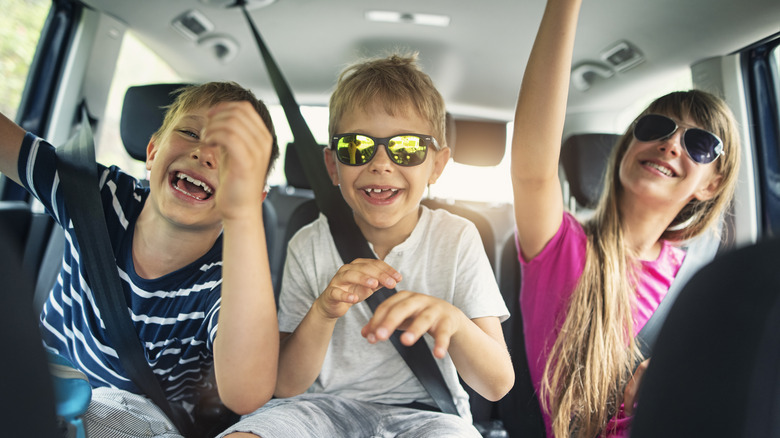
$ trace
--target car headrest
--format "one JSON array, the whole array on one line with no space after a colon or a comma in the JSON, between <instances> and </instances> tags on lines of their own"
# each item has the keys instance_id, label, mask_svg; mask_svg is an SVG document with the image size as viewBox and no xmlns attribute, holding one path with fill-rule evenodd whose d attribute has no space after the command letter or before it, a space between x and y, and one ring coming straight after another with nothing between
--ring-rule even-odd
<instances>
[{"instance_id":1,"label":"car headrest","mask_svg":"<svg viewBox=\"0 0 780 438\"><path fill-rule=\"evenodd\" d=\"M589 134L576 134L567 138L562 145L560 160L570 187L570 192L580 206L590 209L594 209L598 202L603 186L603 180L609 156L613 147L621 136L613 134L587 133Z\"/></svg>"},{"instance_id":2,"label":"car headrest","mask_svg":"<svg viewBox=\"0 0 780 438\"><path fill-rule=\"evenodd\" d=\"M299 189L311 189L311 186L306 176L297 151L293 142L287 144L285 153L284 166L284 171L287 183L287 185Z\"/></svg>"},{"instance_id":3,"label":"car headrest","mask_svg":"<svg viewBox=\"0 0 780 438\"><path fill-rule=\"evenodd\" d=\"M129 87L125 94L120 123L120 133L122 141L128 154L138 161L146 161L146 150L149 140L154 132L162 125L165 113L165 107L173 102L174 98L172 93L180 88L190 84L180 83L172 83L168 84L153 84Z\"/></svg>"},{"instance_id":4,"label":"car headrest","mask_svg":"<svg viewBox=\"0 0 780 438\"><path fill-rule=\"evenodd\" d=\"M503 158L506 150L507 136L506 138L507 123L484 120L455 120L448 114L446 131L447 143L451 150L451 156L454 161L463 164L478 166L494 166L499 164Z\"/></svg>"}]
</instances>

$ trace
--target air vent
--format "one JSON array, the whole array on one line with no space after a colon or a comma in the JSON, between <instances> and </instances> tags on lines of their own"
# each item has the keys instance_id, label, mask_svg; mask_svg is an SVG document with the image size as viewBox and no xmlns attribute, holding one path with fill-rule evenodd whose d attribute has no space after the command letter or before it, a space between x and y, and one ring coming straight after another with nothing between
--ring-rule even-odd
<instances>
[{"instance_id":1,"label":"air vent","mask_svg":"<svg viewBox=\"0 0 780 438\"><path fill-rule=\"evenodd\" d=\"M643 62L644 58L642 54L637 48L627 41L620 41L611 47L601 52L601 59L612 67L618 72L622 72L634 67Z\"/></svg>"},{"instance_id":2,"label":"air vent","mask_svg":"<svg viewBox=\"0 0 780 438\"><path fill-rule=\"evenodd\" d=\"M194 41L213 30L214 26L204 15L197 10L192 9L177 17L170 24L184 36L189 39Z\"/></svg>"}]
</instances>

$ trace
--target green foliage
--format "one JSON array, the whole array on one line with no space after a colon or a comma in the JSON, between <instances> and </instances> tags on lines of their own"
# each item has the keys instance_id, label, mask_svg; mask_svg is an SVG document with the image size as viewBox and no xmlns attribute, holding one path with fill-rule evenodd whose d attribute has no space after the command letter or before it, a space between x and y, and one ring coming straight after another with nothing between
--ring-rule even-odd
<instances>
[{"instance_id":1,"label":"green foliage","mask_svg":"<svg viewBox=\"0 0 780 438\"><path fill-rule=\"evenodd\" d=\"M51 0L0 0L0 111L11 119L15 118L16 113L27 78L27 74L34 55L41 31L51 5Z\"/></svg>"}]
</instances>

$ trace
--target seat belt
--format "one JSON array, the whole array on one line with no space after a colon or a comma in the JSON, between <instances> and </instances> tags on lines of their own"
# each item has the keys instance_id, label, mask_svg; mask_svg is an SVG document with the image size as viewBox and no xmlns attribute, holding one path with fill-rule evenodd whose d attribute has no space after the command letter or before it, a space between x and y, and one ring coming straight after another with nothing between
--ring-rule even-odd
<instances>
[{"instance_id":1,"label":"seat belt","mask_svg":"<svg viewBox=\"0 0 780 438\"><path fill-rule=\"evenodd\" d=\"M169 403L159 382L146 359L143 347L128 314L129 310L118 273L112 246L110 242L99 190L97 188L98 179L93 136L86 104L82 102L81 113L81 124L77 132L62 146L56 149L58 161L57 166L63 192L81 251L81 264L84 269L109 340L130 380L162 410L184 436L192 436L192 422L182 408L176 409Z\"/></svg>"},{"instance_id":2,"label":"seat belt","mask_svg":"<svg viewBox=\"0 0 780 438\"><path fill-rule=\"evenodd\" d=\"M710 232L698 237L688 246L685 257L668 291L651 316L637 335L636 340L643 356L648 359L652 354L652 349L665 320L679 293L688 281L699 269L712 260L717 252L720 242L715 232Z\"/></svg>"},{"instance_id":3,"label":"seat belt","mask_svg":"<svg viewBox=\"0 0 780 438\"><path fill-rule=\"evenodd\" d=\"M327 218L331 233L343 262L348 264L357 258L376 258L355 221L351 209L341 195L337 187L332 185L323 162L322 152L304 119L290 88L262 38L246 8L244 0L238 0L234 6L240 6L250 26L273 84L286 115L295 140L294 145L306 175L315 194L315 201L319 209ZM392 343L406 363L443 413L459 415L451 394L432 354L422 337L410 348L400 342L400 331L395 331L390 338ZM372 311L388 297L395 293L395 289L382 288L370 296L366 301Z\"/></svg>"}]
</instances>

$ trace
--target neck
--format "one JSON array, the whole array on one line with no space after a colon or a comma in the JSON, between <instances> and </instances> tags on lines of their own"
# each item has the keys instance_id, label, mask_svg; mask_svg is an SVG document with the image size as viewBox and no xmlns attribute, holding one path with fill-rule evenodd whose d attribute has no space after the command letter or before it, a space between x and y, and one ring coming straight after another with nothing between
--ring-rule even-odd
<instances>
[{"instance_id":1,"label":"neck","mask_svg":"<svg viewBox=\"0 0 780 438\"><path fill-rule=\"evenodd\" d=\"M158 216L150 213L147 203L136 221L132 245L132 256L136 274L146 279L155 279L187 266L209 251L220 234L221 229L206 230L200 229L193 230L172 224L162 219Z\"/></svg>"},{"instance_id":2,"label":"neck","mask_svg":"<svg viewBox=\"0 0 780 438\"><path fill-rule=\"evenodd\" d=\"M666 208L656 208L659 206L649 206L640 202L622 202L620 206L622 227L627 247L633 254L641 260L655 260L659 256L662 246L661 237L678 213L680 209Z\"/></svg>"},{"instance_id":3,"label":"neck","mask_svg":"<svg viewBox=\"0 0 780 438\"><path fill-rule=\"evenodd\" d=\"M418 222L421 213L418 209L418 214L409 216L393 226L386 228L376 228L359 217L355 216L356 222L366 240L372 244L374 251L380 260L383 260L392 249L403 242L410 236Z\"/></svg>"}]
</instances>

